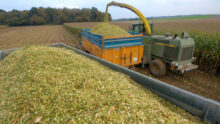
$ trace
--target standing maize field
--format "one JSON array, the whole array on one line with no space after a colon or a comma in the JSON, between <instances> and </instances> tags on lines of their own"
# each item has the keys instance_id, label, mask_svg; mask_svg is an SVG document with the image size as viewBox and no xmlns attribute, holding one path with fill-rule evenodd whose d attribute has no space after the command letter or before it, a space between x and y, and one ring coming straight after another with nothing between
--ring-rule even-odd
<instances>
[{"instance_id":1,"label":"standing maize field","mask_svg":"<svg viewBox=\"0 0 220 124\"><path fill-rule=\"evenodd\" d=\"M190 34L192 38L194 38L196 42L196 46L194 54L197 58L197 64L200 65L200 68L206 71L220 73L220 72L217 72L218 69L220 69L220 35L219 33L213 34L207 34L199 32L191 32Z\"/></svg>"},{"instance_id":2,"label":"standing maize field","mask_svg":"<svg viewBox=\"0 0 220 124\"><path fill-rule=\"evenodd\" d=\"M168 20L162 21L155 21L155 33L160 34L166 33L167 32L171 32L171 34L175 34L176 33L180 35L182 31L186 31L190 33L190 35L195 41L196 45L194 55L197 59L196 64L198 64L200 68L201 69L205 71L212 72L216 73L216 72L220 67L220 19L206 19L204 20L183 20L177 21L173 20L167 21Z\"/></svg>"}]
</instances>

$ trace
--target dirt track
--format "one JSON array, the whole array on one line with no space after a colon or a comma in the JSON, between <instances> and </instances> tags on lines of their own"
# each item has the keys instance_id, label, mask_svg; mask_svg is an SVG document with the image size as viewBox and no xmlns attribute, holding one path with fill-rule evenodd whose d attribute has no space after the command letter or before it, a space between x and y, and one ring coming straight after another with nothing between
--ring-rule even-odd
<instances>
[{"instance_id":1,"label":"dirt track","mask_svg":"<svg viewBox=\"0 0 220 124\"><path fill-rule=\"evenodd\" d=\"M151 74L150 73L148 68L142 69L141 67L137 67L136 66L135 71L137 71L148 76L155 78L172 85L186 90L199 95L215 100L220 102L220 97L219 93L220 89L220 77L217 77L213 75L209 74L199 70L194 70L190 72L187 72L183 74L180 74L168 71L166 75L163 77L156 77Z\"/></svg>"}]
</instances>

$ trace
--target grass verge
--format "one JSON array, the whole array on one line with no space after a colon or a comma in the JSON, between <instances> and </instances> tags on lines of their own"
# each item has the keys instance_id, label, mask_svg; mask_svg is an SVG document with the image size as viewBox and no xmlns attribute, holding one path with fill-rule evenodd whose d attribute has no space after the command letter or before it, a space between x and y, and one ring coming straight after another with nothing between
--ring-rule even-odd
<instances>
[{"instance_id":1,"label":"grass verge","mask_svg":"<svg viewBox=\"0 0 220 124\"><path fill-rule=\"evenodd\" d=\"M64 27L76 35L80 38L81 36L81 28L73 27L66 24L64 24Z\"/></svg>"}]
</instances>

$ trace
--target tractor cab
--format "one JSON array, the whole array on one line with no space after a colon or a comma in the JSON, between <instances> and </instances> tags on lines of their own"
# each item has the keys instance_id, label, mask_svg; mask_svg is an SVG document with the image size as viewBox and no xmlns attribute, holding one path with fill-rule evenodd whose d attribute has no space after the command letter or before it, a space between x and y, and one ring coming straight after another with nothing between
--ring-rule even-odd
<instances>
[{"instance_id":1,"label":"tractor cab","mask_svg":"<svg viewBox=\"0 0 220 124\"><path fill-rule=\"evenodd\" d=\"M132 32L134 34L145 34L145 30L144 25L143 23L136 23L132 24L131 28L129 25L129 32ZM150 25L151 31L153 31L153 23L149 23Z\"/></svg>"}]
</instances>

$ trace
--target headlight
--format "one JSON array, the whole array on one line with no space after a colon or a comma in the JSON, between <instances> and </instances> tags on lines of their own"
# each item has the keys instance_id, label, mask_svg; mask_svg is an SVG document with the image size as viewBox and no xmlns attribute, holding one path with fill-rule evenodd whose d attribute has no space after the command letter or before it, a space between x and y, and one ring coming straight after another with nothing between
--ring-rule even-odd
<instances>
[{"instance_id":1,"label":"headlight","mask_svg":"<svg viewBox=\"0 0 220 124\"><path fill-rule=\"evenodd\" d=\"M180 64L177 62L173 62L172 61L171 66L178 66Z\"/></svg>"}]
</instances>

